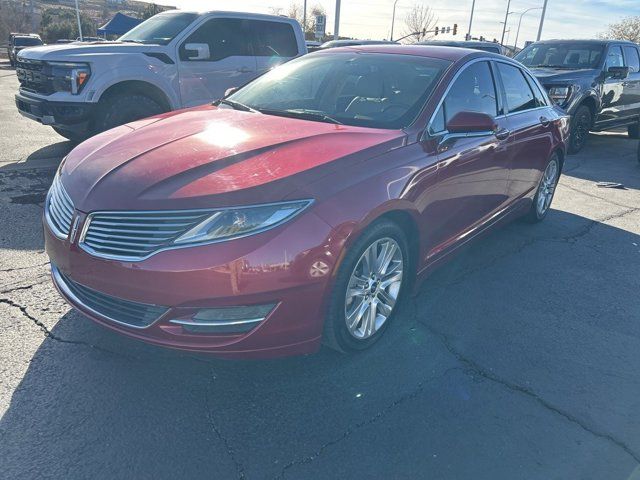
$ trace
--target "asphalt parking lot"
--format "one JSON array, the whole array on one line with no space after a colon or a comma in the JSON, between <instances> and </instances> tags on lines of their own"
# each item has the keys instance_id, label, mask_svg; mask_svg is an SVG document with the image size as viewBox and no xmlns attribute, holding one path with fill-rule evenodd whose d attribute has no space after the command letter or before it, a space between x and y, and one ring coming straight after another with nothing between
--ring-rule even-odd
<instances>
[{"instance_id":1,"label":"asphalt parking lot","mask_svg":"<svg viewBox=\"0 0 640 480\"><path fill-rule=\"evenodd\" d=\"M422 284L417 295L404 305L389 334L372 349L350 358L325 350L313 356L261 362L224 361L172 352L116 336L71 310L56 293L50 281L41 230L42 203L58 162L72 145L49 129L19 116L12 101L18 85L13 70L0 63L0 479L165 478L261 478L598 479L640 479L640 167L636 155L637 143L621 133L592 134L586 152L569 158L549 217L536 227L516 222L474 244ZM621 182L625 189L598 188L598 181Z\"/></svg>"}]
</instances>

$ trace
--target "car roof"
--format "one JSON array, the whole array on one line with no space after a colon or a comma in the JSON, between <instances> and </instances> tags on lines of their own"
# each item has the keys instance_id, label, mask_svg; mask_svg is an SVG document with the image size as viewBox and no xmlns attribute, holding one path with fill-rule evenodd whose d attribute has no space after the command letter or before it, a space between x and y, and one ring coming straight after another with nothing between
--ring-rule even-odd
<instances>
[{"instance_id":1,"label":"car roof","mask_svg":"<svg viewBox=\"0 0 640 480\"><path fill-rule=\"evenodd\" d=\"M395 54L409 55L447 60L455 62L469 55L484 56L488 56L503 59L506 57L494 53L459 47L427 45L411 45L389 44L376 44L374 45L365 45L338 47L330 49L320 50L313 55L322 52L329 54L342 51L354 51L366 53Z\"/></svg>"}]
</instances>

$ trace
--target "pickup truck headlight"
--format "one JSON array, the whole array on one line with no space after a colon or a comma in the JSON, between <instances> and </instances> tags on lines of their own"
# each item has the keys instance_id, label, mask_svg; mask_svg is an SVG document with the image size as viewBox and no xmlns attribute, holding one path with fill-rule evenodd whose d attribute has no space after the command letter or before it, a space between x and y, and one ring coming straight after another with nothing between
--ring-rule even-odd
<instances>
[{"instance_id":1,"label":"pickup truck headlight","mask_svg":"<svg viewBox=\"0 0 640 480\"><path fill-rule=\"evenodd\" d=\"M179 245L197 244L227 240L259 233L288 221L300 213L311 204L313 200L299 200L279 203L224 209L213 212L209 217L174 240L174 244Z\"/></svg>"},{"instance_id":2,"label":"pickup truck headlight","mask_svg":"<svg viewBox=\"0 0 640 480\"><path fill-rule=\"evenodd\" d=\"M89 65L85 63L59 62L47 62L51 69L51 77L54 91L59 92L69 92L73 94L79 94L89 79L91 74L91 70Z\"/></svg>"},{"instance_id":3,"label":"pickup truck headlight","mask_svg":"<svg viewBox=\"0 0 640 480\"><path fill-rule=\"evenodd\" d=\"M571 93L571 88L567 86L563 87L550 87L548 90L549 96L556 104L561 105L565 103L568 99Z\"/></svg>"}]
</instances>

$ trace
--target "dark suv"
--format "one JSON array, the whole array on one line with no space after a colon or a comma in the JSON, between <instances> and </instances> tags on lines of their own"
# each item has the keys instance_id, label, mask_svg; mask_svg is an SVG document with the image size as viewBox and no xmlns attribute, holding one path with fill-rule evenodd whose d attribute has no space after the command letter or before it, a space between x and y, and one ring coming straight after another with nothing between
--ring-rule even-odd
<instances>
[{"instance_id":1,"label":"dark suv","mask_svg":"<svg viewBox=\"0 0 640 480\"><path fill-rule=\"evenodd\" d=\"M39 35L35 34L29 34L11 33L9 36L9 42L7 47L7 51L11 67L16 65L17 53L25 48L42 45L43 43Z\"/></svg>"},{"instance_id":2,"label":"dark suv","mask_svg":"<svg viewBox=\"0 0 640 480\"><path fill-rule=\"evenodd\" d=\"M638 46L632 42L613 40L552 40L533 43L521 51L515 58L528 67L548 91L551 99L571 115L571 133L569 143L569 153L576 153L584 147L590 130L597 131L623 126L627 126L630 138L639 138L640 104L640 52Z\"/></svg>"}]
</instances>

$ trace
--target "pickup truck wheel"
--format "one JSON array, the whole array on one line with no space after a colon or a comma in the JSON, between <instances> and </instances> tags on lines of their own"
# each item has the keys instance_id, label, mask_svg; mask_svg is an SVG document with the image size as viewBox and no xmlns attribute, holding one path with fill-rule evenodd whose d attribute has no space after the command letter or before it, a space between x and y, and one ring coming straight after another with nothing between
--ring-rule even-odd
<instances>
[{"instance_id":1,"label":"pickup truck wheel","mask_svg":"<svg viewBox=\"0 0 640 480\"><path fill-rule=\"evenodd\" d=\"M568 148L568 152L572 154L577 153L585 146L592 123L592 117L591 110L585 105L583 105L578 108L571 121L570 130L570 136Z\"/></svg>"},{"instance_id":2,"label":"pickup truck wheel","mask_svg":"<svg viewBox=\"0 0 640 480\"><path fill-rule=\"evenodd\" d=\"M136 93L125 93L108 97L102 100L99 109L97 118L94 127L95 134L139 119L162 113L166 110L162 106L152 99L144 95Z\"/></svg>"},{"instance_id":3,"label":"pickup truck wheel","mask_svg":"<svg viewBox=\"0 0 640 480\"><path fill-rule=\"evenodd\" d=\"M628 126L628 134L629 138L634 139L640 139L640 123L636 123Z\"/></svg>"},{"instance_id":4,"label":"pickup truck wheel","mask_svg":"<svg viewBox=\"0 0 640 480\"><path fill-rule=\"evenodd\" d=\"M90 133L86 132L74 132L66 130L53 126L52 125L53 130L58 134L69 140L74 143L79 143L90 137Z\"/></svg>"}]
</instances>

